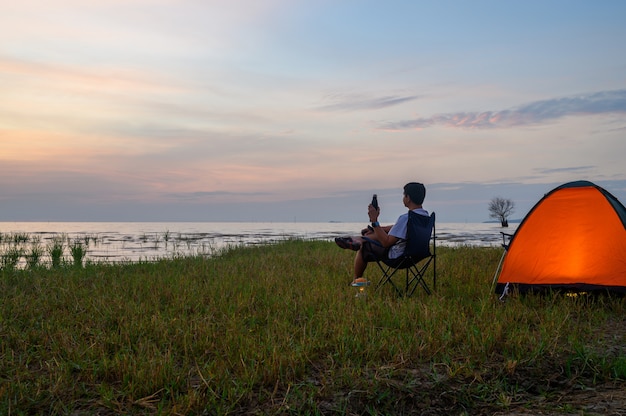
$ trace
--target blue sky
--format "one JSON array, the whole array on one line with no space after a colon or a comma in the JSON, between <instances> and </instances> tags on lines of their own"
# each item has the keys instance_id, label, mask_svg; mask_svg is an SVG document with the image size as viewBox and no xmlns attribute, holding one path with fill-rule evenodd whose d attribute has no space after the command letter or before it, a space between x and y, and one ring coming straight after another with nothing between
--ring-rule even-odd
<instances>
[{"instance_id":1,"label":"blue sky","mask_svg":"<svg viewBox=\"0 0 626 416\"><path fill-rule=\"evenodd\" d=\"M625 141L626 125L626 1L600 1L313 1L69 0L0 2L0 221L362 221L371 193L381 194L382 220L393 221L401 211L401 187L408 181L423 181L428 188L425 208L438 212L439 222L488 220L487 203L495 195L512 199L518 207L513 217L521 217L548 191L564 182L585 179L603 186L624 203L626 199Z\"/></svg>"}]
</instances>

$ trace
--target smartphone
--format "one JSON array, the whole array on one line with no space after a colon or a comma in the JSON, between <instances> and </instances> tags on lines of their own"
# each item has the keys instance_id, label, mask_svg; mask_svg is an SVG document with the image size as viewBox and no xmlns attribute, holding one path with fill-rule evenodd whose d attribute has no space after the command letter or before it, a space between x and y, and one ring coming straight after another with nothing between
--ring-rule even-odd
<instances>
[{"instance_id":1,"label":"smartphone","mask_svg":"<svg viewBox=\"0 0 626 416\"><path fill-rule=\"evenodd\" d=\"M373 194L371 205L376 209L380 208L379 207L378 203L377 194Z\"/></svg>"}]
</instances>

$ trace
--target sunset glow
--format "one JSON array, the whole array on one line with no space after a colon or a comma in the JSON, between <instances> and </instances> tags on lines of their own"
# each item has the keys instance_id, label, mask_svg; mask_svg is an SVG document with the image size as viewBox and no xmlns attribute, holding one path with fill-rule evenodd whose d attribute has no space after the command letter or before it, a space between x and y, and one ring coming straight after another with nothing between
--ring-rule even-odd
<instances>
[{"instance_id":1,"label":"sunset glow","mask_svg":"<svg viewBox=\"0 0 626 416\"><path fill-rule=\"evenodd\" d=\"M73 0L28 1L0 3L0 202L0 221L31 220L24 212L37 212L37 219L72 219L72 212L94 211L94 220L142 220L141 211L148 206L164 220L178 208L190 213L189 220L236 220L232 206L246 204L261 218L276 220L304 217L316 220L352 220L371 192L381 193L382 203L402 210L397 194L405 182L416 180L427 183L429 206L449 221L486 220L488 198L499 195L517 200L519 217L553 185L582 178L596 182L626 201L626 171L623 167L626 125L625 28L626 2L532 1L512 4L489 1L480 9L461 1L426 2L288 1L198 1L142 0L81 2ZM102 201L115 206L115 217L105 218ZM468 186L481 188L468 201ZM150 204L124 209L127 202Z\"/></svg>"}]
</instances>

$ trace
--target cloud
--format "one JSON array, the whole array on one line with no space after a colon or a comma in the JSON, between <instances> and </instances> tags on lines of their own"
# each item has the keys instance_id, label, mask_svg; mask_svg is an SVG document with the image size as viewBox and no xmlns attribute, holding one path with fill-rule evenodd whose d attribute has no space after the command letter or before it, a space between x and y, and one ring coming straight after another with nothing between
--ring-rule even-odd
<instances>
[{"instance_id":1,"label":"cloud","mask_svg":"<svg viewBox=\"0 0 626 416\"><path fill-rule=\"evenodd\" d=\"M396 130L419 129L437 126L442 126L451 128L472 129L506 128L539 124L559 119L567 116L626 113L626 90L614 90L598 92L586 95L557 98L529 103L516 108L495 111L447 113L439 114L426 118L420 118L384 123L378 127L384 130Z\"/></svg>"},{"instance_id":2,"label":"cloud","mask_svg":"<svg viewBox=\"0 0 626 416\"><path fill-rule=\"evenodd\" d=\"M566 173L585 173L597 168L596 166L578 166L576 167L554 168L535 169L538 173L543 174Z\"/></svg>"},{"instance_id":3,"label":"cloud","mask_svg":"<svg viewBox=\"0 0 626 416\"><path fill-rule=\"evenodd\" d=\"M272 196L273 194L266 192L240 192L218 191L196 191L194 192L175 192L165 193L161 196L167 200L205 201L210 201L229 200L230 202L235 201L243 201L250 198L255 198L261 196Z\"/></svg>"},{"instance_id":4,"label":"cloud","mask_svg":"<svg viewBox=\"0 0 626 416\"><path fill-rule=\"evenodd\" d=\"M338 95L330 97L330 99L335 102L316 108L321 111L327 111L332 112L337 111L344 112L364 110L375 110L402 104L406 102L412 101L418 98L417 96L389 96L375 97L371 98L367 97L352 95Z\"/></svg>"}]
</instances>

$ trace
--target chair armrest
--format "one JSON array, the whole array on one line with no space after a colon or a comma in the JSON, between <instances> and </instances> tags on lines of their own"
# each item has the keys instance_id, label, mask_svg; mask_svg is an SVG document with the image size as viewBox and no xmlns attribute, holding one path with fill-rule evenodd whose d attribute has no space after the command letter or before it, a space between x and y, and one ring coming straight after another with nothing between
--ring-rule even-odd
<instances>
[{"instance_id":1,"label":"chair armrest","mask_svg":"<svg viewBox=\"0 0 626 416\"><path fill-rule=\"evenodd\" d=\"M508 250L509 245L511 240L513 236L513 234L507 233L501 231L500 233L502 236L502 240L503 238L502 246L506 249L504 250Z\"/></svg>"}]
</instances>

